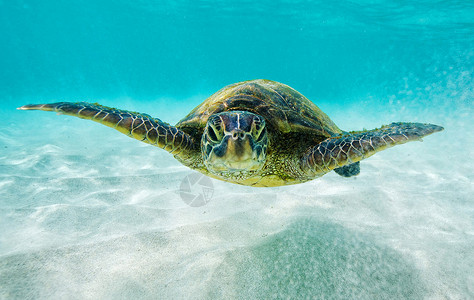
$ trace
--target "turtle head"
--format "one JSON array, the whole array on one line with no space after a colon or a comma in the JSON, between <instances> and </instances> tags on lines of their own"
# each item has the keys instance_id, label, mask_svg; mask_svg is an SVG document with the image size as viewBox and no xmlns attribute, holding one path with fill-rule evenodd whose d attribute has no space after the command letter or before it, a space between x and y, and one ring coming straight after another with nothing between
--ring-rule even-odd
<instances>
[{"instance_id":1,"label":"turtle head","mask_svg":"<svg viewBox=\"0 0 474 300\"><path fill-rule=\"evenodd\" d=\"M208 119L201 142L201 147L203 160L209 172L223 179L244 178L249 176L262 168L265 162L267 146L268 141L264 118L256 114L245 111L229 111L211 115Z\"/></svg>"}]
</instances>

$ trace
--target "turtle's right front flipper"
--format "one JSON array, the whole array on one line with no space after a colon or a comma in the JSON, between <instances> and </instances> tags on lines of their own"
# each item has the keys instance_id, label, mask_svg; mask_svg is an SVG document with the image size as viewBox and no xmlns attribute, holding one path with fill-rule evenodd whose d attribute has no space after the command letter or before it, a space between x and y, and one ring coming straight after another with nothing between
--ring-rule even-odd
<instances>
[{"instance_id":1,"label":"turtle's right front flipper","mask_svg":"<svg viewBox=\"0 0 474 300\"><path fill-rule=\"evenodd\" d=\"M76 103L66 102L59 102L59 103L28 105L17 108L21 110L33 110L54 111L63 114L75 116L84 119L92 120L113 128L131 137L162 148L175 155L179 155L194 148L193 139L186 133L177 128L148 115L112 108L96 104L81 102Z\"/></svg>"},{"instance_id":2,"label":"turtle's right front flipper","mask_svg":"<svg viewBox=\"0 0 474 300\"><path fill-rule=\"evenodd\" d=\"M359 161L390 147L412 141L421 140L421 138L435 132L443 131L443 127L431 124L413 123L393 123L377 129L367 131L353 132L338 136L326 139L319 144L309 149L303 156L301 160L301 167L306 174L311 177L318 177L332 170L336 170L339 175L347 177L359 174Z\"/></svg>"}]
</instances>

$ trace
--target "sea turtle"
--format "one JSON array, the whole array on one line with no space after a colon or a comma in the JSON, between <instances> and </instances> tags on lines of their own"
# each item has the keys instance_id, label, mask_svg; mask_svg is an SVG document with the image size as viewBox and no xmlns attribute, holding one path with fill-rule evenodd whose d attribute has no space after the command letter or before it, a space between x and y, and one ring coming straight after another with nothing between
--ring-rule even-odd
<instances>
[{"instance_id":1,"label":"sea turtle","mask_svg":"<svg viewBox=\"0 0 474 300\"><path fill-rule=\"evenodd\" d=\"M20 110L37 110L52 111L98 122L113 128L131 137L164 149L169 152L184 165L211 177L236 184L263 187L287 185L301 183L317 178L333 170L339 175L348 177L360 174L359 161L392 146L415 140L444 129L437 125L417 123L393 123L374 130L354 132L346 132L341 130L313 103L297 91L284 84L268 80L252 80L229 85L221 89L199 105L174 126L145 114L116 109L97 104L64 102L21 106Z\"/></svg>"}]
</instances>

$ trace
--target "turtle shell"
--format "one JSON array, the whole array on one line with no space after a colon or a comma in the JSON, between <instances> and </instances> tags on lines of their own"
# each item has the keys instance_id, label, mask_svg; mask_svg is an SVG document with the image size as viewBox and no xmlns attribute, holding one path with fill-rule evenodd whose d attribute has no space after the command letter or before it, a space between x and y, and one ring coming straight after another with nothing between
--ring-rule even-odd
<instances>
[{"instance_id":1,"label":"turtle shell","mask_svg":"<svg viewBox=\"0 0 474 300\"><path fill-rule=\"evenodd\" d=\"M268 127L273 133L306 132L328 137L340 134L341 130L331 121L329 117L314 104L300 93L285 84L273 81L261 79L241 82L229 85L223 88L211 96L195 108L189 114L176 124L176 127L180 128L185 131L196 133L201 132L204 128L210 115L226 111L238 110L249 111L264 117Z\"/></svg>"}]
</instances>

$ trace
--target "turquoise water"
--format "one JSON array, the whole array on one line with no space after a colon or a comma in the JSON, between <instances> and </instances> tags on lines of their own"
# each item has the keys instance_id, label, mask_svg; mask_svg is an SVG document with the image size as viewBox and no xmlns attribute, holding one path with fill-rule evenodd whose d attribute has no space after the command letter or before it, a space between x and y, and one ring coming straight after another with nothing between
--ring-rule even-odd
<instances>
[{"instance_id":1,"label":"turquoise water","mask_svg":"<svg viewBox=\"0 0 474 300\"><path fill-rule=\"evenodd\" d=\"M474 4L470 1L207 1L38 1L0 0L0 232L0 298L218 298L465 299L474 297L474 254L473 119L474 79ZM194 174L163 150L132 140L106 127L80 119L48 113L16 111L23 104L63 101L88 101L150 114L173 124L210 95L227 84L260 77L287 83L313 101L343 130L371 129L394 121L430 122L445 127L444 131L425 138L424 143L411 143L381 152L361 163L361 175L347 180L332 173L308 183L287 187L255 189L212 180L205 205L193 206L183 198L183 187Z\"/></svg>"}]
</instances>

